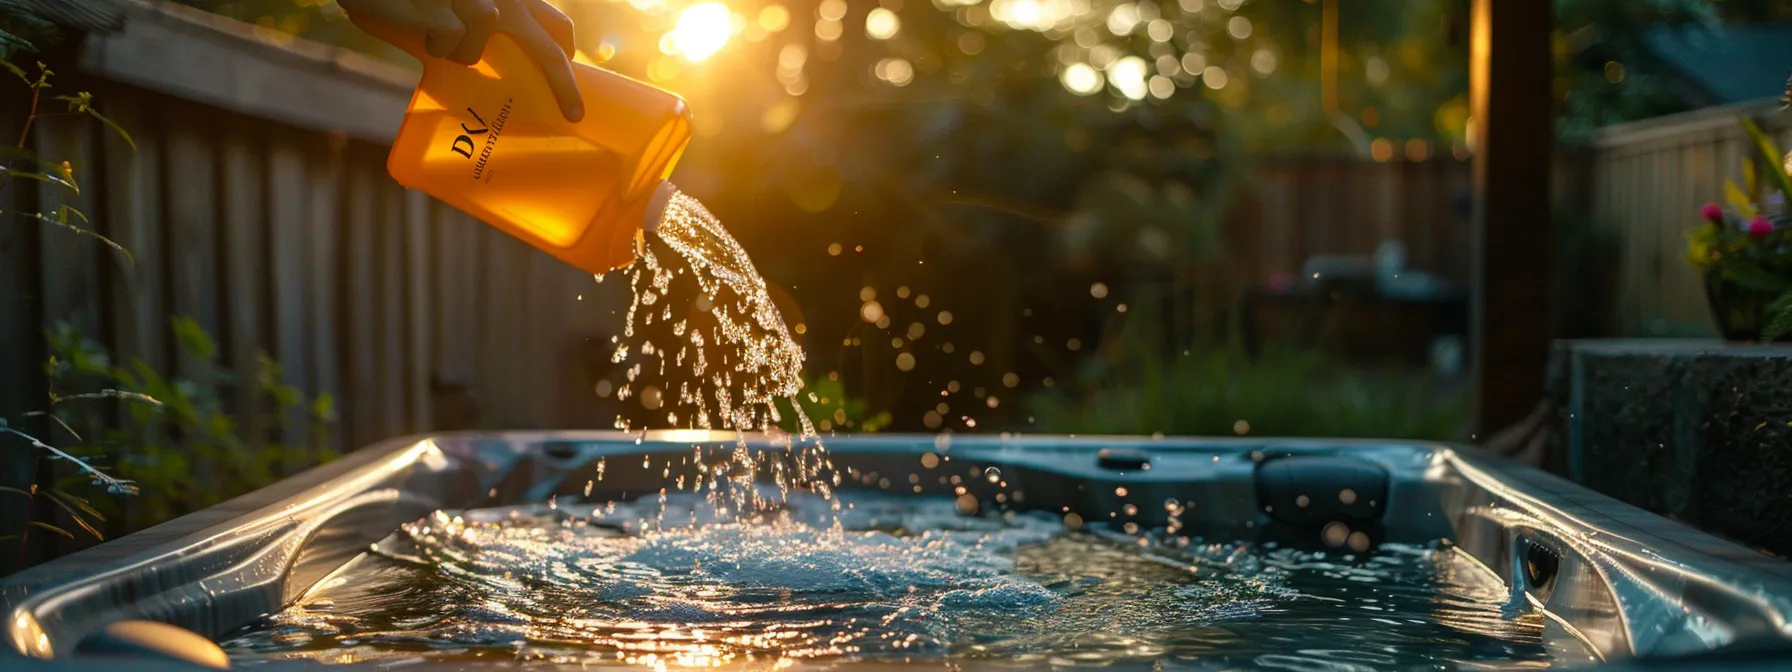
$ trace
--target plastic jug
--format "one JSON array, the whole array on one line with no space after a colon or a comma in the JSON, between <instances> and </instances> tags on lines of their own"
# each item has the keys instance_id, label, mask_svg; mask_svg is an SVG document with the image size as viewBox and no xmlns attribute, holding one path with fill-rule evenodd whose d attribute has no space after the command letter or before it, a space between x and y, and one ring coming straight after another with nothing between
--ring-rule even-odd
<instances>
[{"instance_id":1,"label":"plastic jug","mask_svg":"<svg viewBox=\"0 0 1792 672\"><path fill-rule=\"evenodd\" d=\"M427 55L420 35L405 35L377 21L356 21L359 26L409 52L423 63L424 71L388 157L387 169L400 184L426 193L590 273L604 273L634 261L642 228L653 229L672 190L666 179L691 138L690 110L678 95L609 71L577 62L571 64L586 110L581 122L566 122L539 65L502 29L491 37L480 62L470 67ZM556 41L571 56L572 35L554 34Z\"/></svg>"}]
</instances>

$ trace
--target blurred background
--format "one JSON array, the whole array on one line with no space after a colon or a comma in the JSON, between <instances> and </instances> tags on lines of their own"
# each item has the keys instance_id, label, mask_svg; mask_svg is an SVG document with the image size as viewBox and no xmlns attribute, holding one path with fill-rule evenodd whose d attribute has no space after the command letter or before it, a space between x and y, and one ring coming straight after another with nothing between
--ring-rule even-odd
<instances>
[{"instance_id":1,"label":"blurred background","mask_svg":"<svg viewBox=\"0 0 1792 672\"><path fill-rule=\"evenodd\" d=\"M828 429L1423 436L1463 436L1468 214L1467 2L1110 2L1075 0L704 2L559 2L575 22L584 58L686 95L696 114L698 135L673 180L707 204L742 242L780 297L810 356L809 374L840 407L819 409ZM326 3L200 2L196 5L272 30L333 42L403 63L403 57L361 36ZM589 366L595 390L620 386L622 371ZM601 413L641 416L644 410L592 396Z\"/></svg>"},{"instance_id":2,"label":"blurred background","mask_svg":"<svg viewBox=\"0 0 1792 672\"><path fill-rule=\"evenodd\" d=\"M809 411L827 431L1012 432L1471 438L1470 285L1473 195L1469 0L555 0L576 23L579 58L684 94L695 113L697 135L672 180L707 205L747 249L808 355ZM388 180L382 159L419 65L354 29L330 0L119 1L122 18L68 28L8 16L0 32L27 85L41 59L57 71L54 93L91 92L96 116L34 120L39 89L8 85L3 129L90 186L73 196L33 183L11 189L12 208L78 205L88 226L133 254L56 226L0 236L7 341L0 414L43 438L65 435L32 412L71 389L156 389L187 404L173 421L107 405L89 413L108 433L61 441L163 497L103 527L114 534L200 507L358 446L408 431L474 428L605 428L620 416L651 427L645 395L616 399L624 373L608 356L628 302L624 282L599 283ZM1713 325L1693 271L1682 267L1679 230L1737 162L1737 140L1645 120L1774 99L1785 86L1792 3L1784 0L1554 0L1554 136L1552 237L1528 242L1557 267L1548 308L1554 337L1712 335ZM71 479L68 464L20 457L8 487Z\"/></svg>"}]
</instances>

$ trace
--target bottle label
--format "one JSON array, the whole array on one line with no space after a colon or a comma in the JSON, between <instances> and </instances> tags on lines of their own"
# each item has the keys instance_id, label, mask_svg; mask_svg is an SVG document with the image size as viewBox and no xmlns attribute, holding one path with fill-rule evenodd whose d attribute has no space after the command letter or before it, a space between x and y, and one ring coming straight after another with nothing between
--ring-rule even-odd
<instances>
[{"instance_id":1,"label":"bottle label","mask_svg":"<svg viewBox=\"0 0 1792 672\"><path fill-rule=\"evenodd\" d=\"M479 150L470 176L477 181L490 181L491 175L487 170L488 162L496 147L512 107L513 99L507 98L497 115L488 123L470 106L465 109L472 118L472 123L461 122L462 134L456 136L451 143L451 151L473 161L475 149Z\"/></svg>"}]
</instances>

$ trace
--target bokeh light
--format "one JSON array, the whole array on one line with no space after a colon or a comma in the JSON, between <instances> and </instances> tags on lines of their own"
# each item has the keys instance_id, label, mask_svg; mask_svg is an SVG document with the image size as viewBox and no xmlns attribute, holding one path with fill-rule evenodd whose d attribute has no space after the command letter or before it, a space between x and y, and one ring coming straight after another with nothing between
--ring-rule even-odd
<instances>
[{"instance_id":1,"label":"bokeh light","mask_svg":"<svg viewBox=\"0 0 1792 672\"><path fill-rule=\"evenodd\" d=\"M772 4L761 9L758 16L758 21L761 28L769 32L776 32L784 30L789 24L790 15L787 9L782 5Z\"/></svg>"},{"instance_id":2,"label":"bokeh light","mask_svg":"<svg viewBox=\"0 0 1792 672\"><path fill-rule=\"evenodd\" d=\"M1136 56L1126 56L1116 61L1107 68L1109 82L1125 96L1133 100L1142 100L1147 94L1147 86L1145 78L1149 67L1143 59Z\"/></svg>"},{"instance_id":3,"label":"bokeh light","mask_svg":"<svg viewBox=\"0 0 1792 672\"><path fill-rule=\"evenodd\" d=\"M1236 39L1242 40L1249 38L1253 31L1253 27L1249 19L1242 16L1235 16L1228 21L1227 29L1229 34Z\"/></svg>"},{"instance_id":4,"label":"bokeh light","mask_svg":"<svg viewBox=\"0 0 1792 672\"><path fill-rule=\"evenodd\" d=\"M866 19L866 34L873 39L880 40L886 40L895 36L900 29L900 20L897 14L889 9L880 7L871 10Z\"/></svg>"},{"instance_id":5,"label":"bokeh light","mask_svg":"<svg viewBox=\"0 0 1792 672\"><path fill-rule=\"evenodd\" d=\"M1225 70L1218 66L1208 66L1202 73L1202 78L1208 87L1215 90L1223 89L1226 85L1228 81L1228 76Z\"/></svg>"},{"instance_id":6,"label":"bokeh light","mask_svg":"<svg viewBox=\"0 0 1792 672\"><path fill-rule=\"evenodd\" d=\"M1176 87L1174 81L1168 77L1161 75L1154 75L1149 81L1148 85L1149 91L1153 97L1160 99L1168 99L1174 92Z\"/></svg>"},{"instance_id":7,"label":"bokeh light","mask_svg":"<svg viewBox=\"0 0 1792 672\"><path fill-rule=\"evenodd\" d=\"M896 58L887 58L878 62L874 67L874 73L878 78L896 86L905 86L912 81L914 72L912 65L906 59Z\"/></svg>"},{"instance_id":8,"label":"bokeh light","mask_svg":"<svg viewBox=\"0 0 1792 672\"><path fill-rule=\"evenodd\" d=\"M668 55L677 55L694 62L706 60L726 45L733 33L733 17L727 7L719 2L704 2L689 7L680 15L675 27L661 42L662 52Z\"/></svg>"},{"instance_id":9,"label":"bokeh light","mask_svg":"<svg viewBox=\"0 0 1792 672\"><path fill-rule=\"evenodd\" d=\"M1061 75L1061 80L1066 89L1078 95L1091 95L1101 91L1104 83L1101 73L1086 63L1074 63L1064 69Z\"/></svg>"}]
</instances>

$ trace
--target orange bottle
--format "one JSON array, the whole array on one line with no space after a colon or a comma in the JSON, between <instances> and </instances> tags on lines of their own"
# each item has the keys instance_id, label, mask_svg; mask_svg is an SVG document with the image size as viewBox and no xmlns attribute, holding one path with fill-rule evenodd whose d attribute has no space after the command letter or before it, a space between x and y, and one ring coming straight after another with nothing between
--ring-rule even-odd
<instances>
[{"instance_id":1,"label":"orange bottle","mask_svg":"<svg viewBox=\"0 0 1792 672\"><path fill-rule=\"evenodd\" d=\"M420 37L398 35L378 22L357 21L362 27L418 57L425 68L388 157L388 171L401 185L422 191L519 238L589 273L600 274L633 262L642 228L652 229L671 192L667 179L691 137L691 116L684 101L675 94L600 68L574 62L572 66L586 112L581 122L566 122L541 69L508 33L493 34L480 62L471 67L431 57L424 51ZM571 34L554 35L569 56L572 52Z\"/></svg>"}]
</instances>

